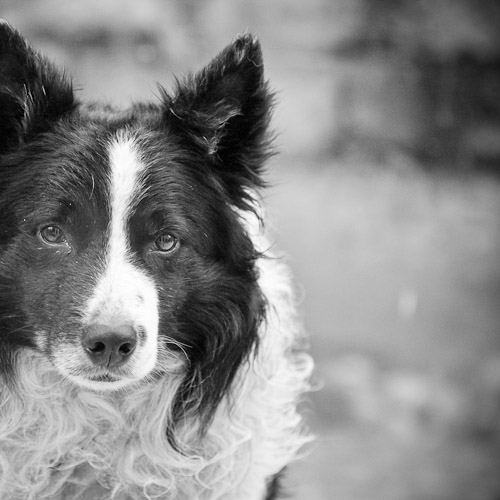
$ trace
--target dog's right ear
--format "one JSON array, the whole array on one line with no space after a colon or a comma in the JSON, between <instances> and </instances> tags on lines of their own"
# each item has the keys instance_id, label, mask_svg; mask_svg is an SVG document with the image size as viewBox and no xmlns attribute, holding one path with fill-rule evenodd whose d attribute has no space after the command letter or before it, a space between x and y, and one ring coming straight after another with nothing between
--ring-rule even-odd
<instances>
[{"instance_id":1,"label":"dog's right ear","mask_svg":"<svg viewBox=\"0 0 500 500\"><path fill-rule=\"evenodd\" d=\"M32 48L17 30L4 21L0 19L0 154L25 142L38 133L48 130L53 122L75 107L75 100L71 84L66 78L63 72L56 70L54 66Z\"/></svg>"}]
</instances>

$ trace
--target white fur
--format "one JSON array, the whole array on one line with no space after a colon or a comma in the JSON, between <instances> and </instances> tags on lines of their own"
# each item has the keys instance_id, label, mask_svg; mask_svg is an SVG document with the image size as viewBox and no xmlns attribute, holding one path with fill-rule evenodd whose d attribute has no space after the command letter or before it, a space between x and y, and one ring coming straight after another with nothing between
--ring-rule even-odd
<instances>
[{"instance_id":1,"label":"white fur","mask_svg":"<svg viewBox=\"0 0 500 500\"><path fill-rule=\"evenodd\" d=\"M182 379L182 363L172 359L172 372L165 377L112 393L86 391L65 380L43 357L29 352L22 353L19 360L18 385L21 391L20 398L6 387L0 389L0 500L96 500L100 499L135 500L143 499L200 500L263 500L267 480L291 461L309 438L303 431L296 403L307 389L312 363L310 357L300 352L301 332L297 320L287 268L278 259L259 259L259 283L269 304L266 319L259 330L260 342L258 352L240 368L229 397L222 402L205 437L200 442L196 417L185 419L176 435L182 451L172 449L165 436L165 429L171 418L172 400ZM256 220L247 216L244 222L258 248L267 248Z\"/></svg>"},{"instance_id":2,"label":"white fur","mask_svg":"<svg viewBox=\"0 0 500 500\"><path fill-rule=\"evenodd\" d=\"M120 371L120 378L112 382L101 382L89 380L81 368L91 363L79 345L67 347L65 355L56 357L56 364L63 374L81 385L97 390L112 390L121 388L150 374L155 366L157 358L158 318L158 295L153 281L140 269L133 265L126 225L134 205L144 191L141 182L141 174L145 168L133 138L120 133L109 145L110 178L109 182L111 217L108 232L108 245L104 273L100 278L92 296L83 309L83 325L89 325L93 323L112 326L125 324L133 327L138 334L138 344L126 367Z\"/></svg>"}]
</instances>

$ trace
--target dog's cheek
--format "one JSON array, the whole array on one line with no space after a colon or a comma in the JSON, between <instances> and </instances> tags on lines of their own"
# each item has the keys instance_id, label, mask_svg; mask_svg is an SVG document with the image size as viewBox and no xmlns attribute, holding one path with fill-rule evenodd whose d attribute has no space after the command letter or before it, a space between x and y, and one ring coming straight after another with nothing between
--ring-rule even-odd
<instances>
[{"instance_id":1,"label":"dog's cheek","mask_svg":"<svg viewBox=\"0 0 500 500\"><path fill-rule=\"evenodd\" d=\"M189 274L189 269L193 264L184 256L173 262L166 262L166 259L159 258L148 261L148 270L156 286L157 298L157 313L158 321L157 330L158 364L157 368L161 371L169 371L172 357L187 362L186 356L187 352L184 343L180 341L178 334L180 328L179 315L187 296L187 283L192 282L197 283L197 278Z\"/></svg>"},{"instance_id":2,"label":"dog's cheek","mask_svg":"<svg viewBox=\"0 0 500 500\"><path fill-rule=\"evenodd\" d=\"M79 333L81 329L81 316L79 312L79 306L90 292L91 285L85 277L84 273L60 266L25 269L21 281L21 285L23 301L23 309L27 322L30 326L34 336L35 345L48 355L52 350L52 346L59 344L74 344L79 343Z\"/></svg>"},{"instance_id":3,"label":"dog's cheek","mask_svg":"<svg viewBox=\"0 0 500 500\"><path fill-rule=\"evenodd\" d=\"M176 328L175 333L175 340L184 347L184 353L189 359L185 380L177 396L174 411L175 419L180 419L187 412L197 410L205 424L209 421L221 399L230 387L236 371L257 341L257 329L260 319L262 303L260 292L252 272L233 274L226 264L210 262L199 259L195 265L190 266L190 271L184 282L183 300L175 309Z\"/></svg>"}]
</instances>

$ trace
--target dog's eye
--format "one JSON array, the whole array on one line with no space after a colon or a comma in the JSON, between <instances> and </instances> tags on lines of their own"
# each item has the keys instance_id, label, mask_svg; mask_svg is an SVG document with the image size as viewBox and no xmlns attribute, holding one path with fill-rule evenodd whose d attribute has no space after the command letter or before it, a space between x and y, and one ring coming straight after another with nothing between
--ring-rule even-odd
<instances>
[{"instance_id":1,"label":"dog's eye","mask_svg":"<svg viewBox=\"0 0 500 500\"><path fill-rule=\"evenodd\" d=\"M61 244L66 242L66 237L63 231L60 227L53 225L49 225L40 229L39 232L40 238L46 243L52 245L56 245Z\"/></svg>"},{"instance_id":2,"label":"dog's eye","mask_svg":"<svg viewBox=\"0 0 500 500\"><path fill-rule=\"evenodd\" d=\"M157 237L155 241L155 250L161 252L166 253L170 253L177 249L179 243L176 237L168 233L164 233Z\"/></svg>"}]
</instances>

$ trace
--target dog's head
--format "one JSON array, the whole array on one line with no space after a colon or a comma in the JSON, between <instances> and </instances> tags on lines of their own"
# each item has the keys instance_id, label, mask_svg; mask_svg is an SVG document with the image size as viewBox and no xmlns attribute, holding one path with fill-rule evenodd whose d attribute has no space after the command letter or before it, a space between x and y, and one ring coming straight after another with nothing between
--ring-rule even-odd
<instances>
[{"instance_id":1,"label":"dog's head","mask_svg":"<svg viewBox=\"0 0 500 500\"><path fill-rule=\"evenodd\" d=\"M251 190L261 185L261 168L270 151L267 133L271 98L264 80L260 44L251 35L240 36L203 70L178 84L171 95L162 90L158 104L136 105L122 112L107 106L80 104L65 76L30 47L18 32L5 23L0 24L0 366L5 375L14 374L17 354L28 348L46 356L62 375L83 387L98 391L125 389L158 377L183 376L176 402L177 409L201 408L207 415L215 408L234 378L235 372L255 345L264 306L255 271L256 252L237 212L252 209Z\"/></svg>"}]
</instances>

